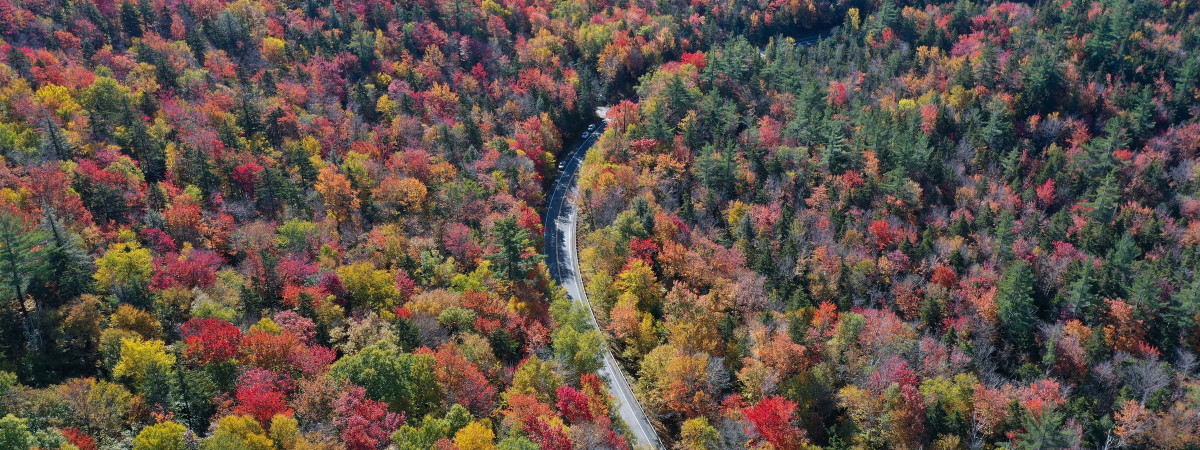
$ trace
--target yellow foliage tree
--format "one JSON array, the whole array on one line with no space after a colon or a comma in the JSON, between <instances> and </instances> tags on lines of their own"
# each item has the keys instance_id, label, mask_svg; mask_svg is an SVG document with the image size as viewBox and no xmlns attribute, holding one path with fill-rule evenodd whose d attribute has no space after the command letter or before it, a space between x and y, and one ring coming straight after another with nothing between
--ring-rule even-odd
<instances>
[{"instance_id":1,"label":"yellow foliage tree","mask_svg":"<svg viewBox=\"0 0 1200 450\"><path fill-rule=\"evenodd\" d=\"M65 122L68 121L73 114L82 108L74 99L67 88L52 84L47 84L38 89L35 95L38 100L45 106L54 111L55 115Z\"/></svg>"},{"instance_id":2,"label":"yellow foliage tree","mask_svg":"<svg viewBox=\"0 0 1200 450\"><path fill-rule=\"evenodd\" d=\"M354 308L370 307L380 311L386 311L397 305L400 295L399 291L396 286L394 277L388 271L376 269L369 261L341 267L337 271L348 291Z\"/></svg>"},{"instance_id":3,"label":"yellow foliage tree","mask_svg":"<svg viewBox=\"0 0 1200 450\"><path fill-rule=\"evenodd\" d=\"M496 448L494 443L495 435L487 419L483 421L473 421L461 429L455 434L454 441L455 445L461 450L492 450Z\"/></svg>"},{"instance_id":4,"label":"yellow foliage tree","mask_svg":"<svg viewBox=\"0 0 1200 450\"><path fill-rule=\"evenodd\" d=\"M722 448L720 438L720 434L710 423L705 417L698 417L686 421L682 424L679 444L679 448L686 450L714 450Z\"/></svg>"},{"instance_id":5,"label":"yellow foliage tree","mask_svg":"<svg viewBox=\"0 0 1200 450\"><path fill-rule=\"evenodd\" d=\"M552 361L544 361L536 355L532 355L519 366L514 374L512 383L505 395L520 394L534 395L540 402L551 404L555 401L553 397L555 389L563 384L563 380L556 370L557 365Z\"/></svg>"},{"instance_id":6,"label":"yellow foliage tree","mask_svg":"<svg viewBox=\"0 0 1200 450\"><path fill-rule=\"evenodd\" d=\"M278 38L268 36L262 39L262 53L265 58L274 63L278 64L283 62L285 58L286 47L286 43L282 40Z\"/></svg>"},{"instance_id":7,"label":"yellow foliage tree","mask_svg":"<svg viewBox=\"0 0 1200 450\"><path fill-rule=\"evenodd\" d=\"M272 418L269 435L271 439L279 450L293 450L303 439L299 433L299 428L298 421L293 417L281 414L277 414Z\"/></svg>"},{"instance_id":8,"label":"yellow foliage tree","mask_svg":"<svg viewBox=\"0 0 1200 450\"><path fill-rule=\"evenodd\" d=\"M122 339L120 359L113 369L113 375L117 377L128 377L140 385L153 371L168 372L174 367L176 360L174 355L166 351L164 342L160 340L144 340L138 337Z\"/></svg>"},{"instance_id":9,"label":"yellow foliage tree","mask_svg":"<svg viewBox=\"0 0 1200 450\"><path fill-rule=\"evenodd\" d=\"M275 450L275 443L271 440L258 422L250 416L240 415L242 416L227 416L218 421L218 426L211 437L205 440L202 446L202 450Z\"/></svg>"},{"instance_id":10,"label":"yellow foliage tree","mask_svg":"<svg viewBox=\"0 0 1200 450\"><path fill-rule=\"evenodd\" d=\"M146 339L159 339L163 338L163 328L159 320L147 312L127 304L121 304L116 311L109 317L109 328L121 329L134 332Z\"/></svg>"},{"instance_id":11,"label":"yellow foliage tree","mask_svg":"<svg viewBox=\"0 0 1200 450\"><path fill-rule=\"evenodd\" d=\"M137 242L123 242L110 245L106 253L95 261L97 269L93 276L99 288L110 292L124 299L139 293L146 287L152 273L152 263L153 259L149 250L141 247Z\"/></svg>"},{"instance_id":12,"label":"yellow foliage tree","mask_svg":"<svg viewBox=\"0 0 1200 450\"><path fill-rule=\"evenodd\" d=\"M133 450L183 450L187 448L185 437L186 427L175 422L167 421L158 424L145 427L134 439Z\"/></svg>"},{"instance_id":13,"label":"yellow foliage tree","mask_svg":"<svg viewBox=\"0 0 1200 450\"><path fill-rule=\"evenodd\" d=\"M630 261L627 268L618 274L614 287L625 296L631 296L635 299L637 308L642 311L653 311L661 308L663 298L662 289L651 266L641 259L635 259Z\"/></svg>"}]
</instances>

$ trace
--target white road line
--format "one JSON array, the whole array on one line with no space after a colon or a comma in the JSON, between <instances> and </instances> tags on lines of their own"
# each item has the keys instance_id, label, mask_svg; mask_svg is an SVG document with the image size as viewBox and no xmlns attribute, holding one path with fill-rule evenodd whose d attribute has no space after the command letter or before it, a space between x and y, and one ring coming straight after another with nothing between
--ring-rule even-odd
<instances>
[{"instance_id":1,"label":"white road line","mask_svg":"<svg viewBox=\"0 0 1200 450\"><path fill-rule=\"evenodd\" d=\"M555 267L551 270L572 300L582 302L587 309L591 323L599 330L598 322L588 300L578 264L577 241L578 206L574 202L574 193L579 170L588 150L603 130L601 128L584 140L567 158L555 184L554 197L548 207L545 219L547 252L552 245L555 255L553 261ZM600 371L606 380L608 389L617 400L618 415L628 426L636 445L662 449L662 444L646 416L644 409L634 394L624 373L613 356L605 339L602 360L603 366ZM564 276L563 257L570 265L572 272L569 280ZM564 234L560 226L568 226ZM562 219L566 212L566 224Z\"/></svg>"}]
</instances>

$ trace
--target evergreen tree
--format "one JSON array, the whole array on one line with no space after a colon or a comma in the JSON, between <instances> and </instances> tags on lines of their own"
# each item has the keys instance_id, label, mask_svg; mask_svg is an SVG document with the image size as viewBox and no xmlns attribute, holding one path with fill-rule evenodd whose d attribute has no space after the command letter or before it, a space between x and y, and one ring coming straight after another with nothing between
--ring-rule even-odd
<instances>
[{"instance_id":1,"label":"evergreen tree","mask_svg":"<svg viewBox=\"0 0 1200 450\"><path fill-rule=\"evenodd\" d=\"M821 156L821 164L828 168L829 173L839 175L852 167L854 163L852 156L848 150L842 131L842 124L835 120L826 120L822 140L823 146Z\"/></svg>"},{"instance_id":2,"label":"evergreen tree","mask_svg":"<svg viewBox=\"0 0 1200 450\"><path fill-rule=\"evenodd\" d=\"M501 279L511 282L523 281L528 274L544 257L533 251L529 231L519 225L512 215L496 222L492 231L498 251L494 254L488 255L487 258L492 262L494 271Z\"/></svg>"},{"instance_id":3,"label":"evergreen tree","mask_svg":"<svg viewBox=\"0 0 1200 450\"><path fill-rule=\"evenodd\" d=\"M1081 319L1085 324L1094 325L1098 323L1099 315L1097 291L1098 287L1092 263L1085 262L1080 265L1079 274L1067 289L1063 301L1066 308L1076 317Z\"/></svg>"},{"instance_id":4,"label":"evergreen tree","mask_svg":"<svg viewBox=\"0 0 1200 450\"><path fill-rule=\"evenodd\" d=\"M0 287L5 303L15 304L23 322L25 345L30 352L36 353L40 346L40 335L34 315L37 311L28 297L28 288L31 280L46 277L46 266L44 246L49 237L46 232L30 224L24 215L10 210L0 212L0 277L5 281Z\"/></svg>"},{"instance_id":5,"label":"evergreen tree","mask_svg":"<svg viewBox=\"0 0 1200 450\"><path fill-rule=\"evenodd\" d=\"M45 215L42 221L42 228L48 231L44 252L45 269L32 284L29 291L39 304L38 308L54 309L86 292L91 286L92 260L84 246L82 238L77 234L65 228L55 216L52 208L45 207Z\"/></svg>"},{"instance_id":6,"label":"evergreen tree","mask_svg":"<svg viewBox=\"0 0 1200 450\"><path fill-rule=\"evenodd\" d=\"M1077 448L1080 444L1079 435L1072 431L1072 428L1064 426L1066 419L1065 413L1050 410L1035 414L1031 412L1021 412L1021 427L1023 431L1012 444L1011 448L1023 450L1039 450Z\"/></svg>"},{"instance_id":7,"label":"evergreen tree","mask_svg":"<svg viewBox=\"0 0 1200 450\"><path fill-rule=\"evenodd\" d=\"M1021 354L1026 354L1035 348L1035 333L1037 326L1037 310L1033 297L1034 276L1028 264L1022 260L1017 260L1008 266L999 283L995 299L999 321L1000 331L1005 340L1013 349Z\"/></svg>"},{"instance_id":8,"label":"evergreen tree","mask_svg":"<svg viewBox=\"0 0 1200 450\"><path fill-rule=\"evenodd\" d=\"M138 10L133 4L128 1L123 1L120 7L120 16L122 27L127 35L133 38L140 38L142 35L142 19Z\"/></svg>"}]
</instances>

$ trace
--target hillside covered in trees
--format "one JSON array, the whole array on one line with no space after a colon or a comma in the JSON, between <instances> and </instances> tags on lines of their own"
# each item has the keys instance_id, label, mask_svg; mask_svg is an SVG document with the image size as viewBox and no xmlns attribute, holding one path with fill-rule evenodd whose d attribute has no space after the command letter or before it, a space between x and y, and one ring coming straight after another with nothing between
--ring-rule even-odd
<instances>
[{"instance_id":1,"label":"hillside covered in trees","mask_svg":"<svg viewBox=\"0 0 1200 450\"><path fill-rule=\"evenodd\" d=\"M1200 348L1200 179L1196 164L1200 145L1200 17L1193 3L1051 0L1037 3L883 3L869 14L851 9L835 36L807 49L784 37L764 42L741 36L657 67L639 80L635 99L622 100L609 111L610 128L589 155L579 183L585 220L582 263L596 314L659 428L682 448L829 446L835 448L1199 448L1200 394L1196 355Z\"/></svg>"},{"instance_id":2,"label":"hillside covered in trees","mask_svg":"<svg viewBox=\"0 0 1200 450\"><path fill-rule=\"evenodd\" d=\"M0 373L0 449L351 449L628 448L624 425L612 419L613 402L595 373L603 337L550 279L542 259L541 215L560 152L609 97L628 96L643 73L739 35L755 39L833 25L853 6L847 2L660 1L422 0L418 1L242 0L0 0Z\"/></svg>"},{"instance_id":3,"label":"hillside covered in trees","mask_svg":"<svg viewBox=\"0 0 1200 450\"><path fill-rule=\"evenodd\" d=\"M1055 0L1029 4L847 0L413 0L0 0L0 449L626 449L632 444L597 371L606 340L618 355L665 443L673 448L1066 448L1194 448L1200 445L1200 390L1194 354L1200 350L1200 175L1194 162L1200 147L1200 17L1193 3ZM542 217L559 155L574 145L599 106L609 106L607 130L592 149L580 178L582 264L601 331L552 279L543 260ZM815 48L792 41L838 27Z\"/></svg>"}]
</instances>

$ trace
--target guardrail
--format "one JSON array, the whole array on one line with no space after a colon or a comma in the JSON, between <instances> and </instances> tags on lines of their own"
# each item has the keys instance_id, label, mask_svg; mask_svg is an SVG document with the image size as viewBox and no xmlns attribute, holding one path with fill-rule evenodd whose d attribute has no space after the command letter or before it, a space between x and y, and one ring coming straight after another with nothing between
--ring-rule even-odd
<instances>
[{"instance_id":1,"label":"guardrail","mask_svg":"<svg viewBox=\"0 0 1200 450\"><path fill-rule=\"evenodd\" d=\"M561 281L565 279L562 265L563 249L558 247L559 239L562 234L558 220L562 215L564 205L570 208L570 230L571 240L565 256L569 258L572 265L570 269L575 273L574 281L579 291L579 300L587 310L590 323L602 337L602 364L612 372L610 388L618 399L629 404L637 423L627 423L633 432L636 427L645 437L646 443L657 449L664 448L652 424L646 415L644 406L633 390L631 380L613 355L613 350L606 334L601 330L590 301L579 264L578 207L575 193L577 180L588 150L605 128L601 127L593 133L569 154L561 171L570 174L567 178L556 181L553 192L554 197L547 206L544 221L555 220L554 226L548 237L547 245L556 247L553 251L555 278Z\"/></svg>"},{"instance_id":2,"label":"guardrail","mask_svg":"<svg viewBox=\"0 0 1200 450\"><path fill-rule=\"evenodd\" d=\"M587 290L579 264L579 260L577 254L571 257L577 276L577 280L580 284L579 288L583 303L587 307L592 323L602 335L604 348L604 357L615 371L620 383L623 383L622 389L630 393L629 397L636 404L636 408L641 414L641 419L644 423L638 425L651 427L646 434L651 440L650 444L656 448L663 448L661 441L657 436L657 430L653 430L653 425L646 416L644 407L633 390L629 378L620 364L614 357L606 334L599 328L599 324L587 294ZM577 230L578 220L571 220L572 233L572 252L577 253L579 237Z\"/></svg>"},{"instance_id":3,"label":"guardrail","mask_svg":"<svg viewBox=\"0 0 1200 450\"><path fill-rule=\"evenodd\" d=\"M587 309L592 326L601 334L604 365L611 368L616 379L611 380L622 393L616 396L626 397L633 402L632 407L639 424L626 424L631 427L638 426L647 437L650 445L657 449L664 448L652 424L646 415L644 407L633 390L631 380L613 355L607 334L601 330L588 296L579 262L578 253L579 244L577 199L566 200L566 197L575 195L575 186L587 152L605 127L602 126L590 135L570 154L562 170L570 172L569 183L565 186L560 185L562 180L556 181L551 202L547 207L544 222L548 219L557 220L561 215L563 203L569 201L572 208L570 226L572 241L569 247L569 253L582 303ZM793 40L798 45L808 47L816 44L836 32L836 28L826 32ZM561 248L555 248L555 263L556 279L563 281L561 261ZM552 234L552 242L557 247L561 233L556 222ZM580 167L572 167L577 163ZM560 189L566 192L559 193Z\"/></svg>"}]
</instances>

